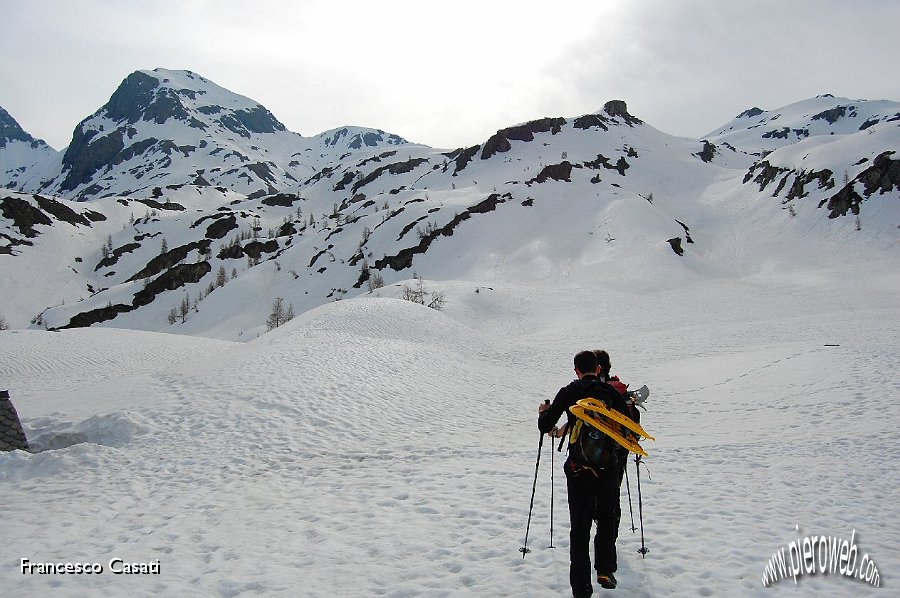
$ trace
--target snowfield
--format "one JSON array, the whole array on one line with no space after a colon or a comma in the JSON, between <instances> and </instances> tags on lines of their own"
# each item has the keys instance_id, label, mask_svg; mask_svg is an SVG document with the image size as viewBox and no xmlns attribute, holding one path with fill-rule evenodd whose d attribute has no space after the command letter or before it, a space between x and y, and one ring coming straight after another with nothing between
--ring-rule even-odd
<instances>
[{"instance_id":1,"label":"snowfield","mask_svg":"<svg viewBox=\"0 0 900 598\"><path fill-rule=\"evenodd\" d=\"M0 332L0 375L38 452L0 454L0 497L5 507L0 588L14 596L529 596L568 595L568 523L561 455L544 442L526 559L521 554L537 452L536 407L572 378L571 355L583 348L607 348L623 381L652 388L642 424L659 440L644 443L651 456L641 474L646 559L637 553L641 534L632 532L626 488L622 489L618 593L638 596L877 595L864 581L817 573L779 581L767 590L761 581L769 560L781 547L808 535L850 537L877 567L884 588L900 566L895 540L900 534L900 490L895 465L900 452L898 390L899 280L877 264L850 282L846 265L799 283L722 278L650 292L607 289L592 279L522 287L501 283L486 287L460 280L443 285L448 304L442 312L387 297L362 297L324 305L249 343L111 329ZM100 563L102 575L22 574L22 558L34 562ZM130 563L159 563L160 574L114 575L107 566L114 557ZM551 459L555 468L553 549L549 549ZM629 466L634 518L639 521L634 463Z\"/></svg>"}]
</instances>

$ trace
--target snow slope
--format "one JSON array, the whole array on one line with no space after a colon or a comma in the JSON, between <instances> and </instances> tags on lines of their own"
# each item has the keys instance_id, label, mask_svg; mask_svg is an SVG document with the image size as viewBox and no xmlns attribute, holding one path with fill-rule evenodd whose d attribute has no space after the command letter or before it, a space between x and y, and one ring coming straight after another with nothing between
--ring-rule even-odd
<instances>
[{"instance_id":1,"label":"snow slope","mask_svg":"<svg viewBox=\"0 0 900 598\"><path fill-rule=\"evenodd\" d=\"M0 371L31 437L83 440L55 451L0 454L0 497L10 513L0 554L0 586L18 596L64 595L309 596L568 596L565 489L559 454L555 459L554 549L548 549L551 451L545 442L526 560L521 555L537 446L536 405L571 379L571 356L581 348L607 347L623 380L653 388L642 423L660 440L645 444L651 454L641 480L646 559L636 553L641 537L631 532L625 487L619 545L619 591L638 596L757 595L878 595L863 582L824 574L784 580L765 590L761 580L767 562L779 548L804 535L855 536L857 547L877 565L884 586L900 564L894 545L898 529L898 406L898 280L863 276L854 284L820 269L822 285L803 280L712 279L653 292L611 288L581 275L562 287L499 282L489 289L458 282L444 312L393 299L361 298L325 305L248 344L112 329L0 332ZM160 560L161 575L23 576L19 560L107 562L115 556L137 562ZM629 473L638 518L633 463Z\"/></svg>"}]
</instances>

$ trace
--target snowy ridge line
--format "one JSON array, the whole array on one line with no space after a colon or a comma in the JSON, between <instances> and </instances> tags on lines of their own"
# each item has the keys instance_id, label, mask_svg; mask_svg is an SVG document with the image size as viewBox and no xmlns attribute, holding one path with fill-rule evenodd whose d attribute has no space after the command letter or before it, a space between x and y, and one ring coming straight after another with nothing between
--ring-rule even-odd
<instances>
[{"instance_id":1,"label":"snowy ridge line","mask_svg":"<svg viewBox=\"0 0 900 598\"><path fill-rule=\"evenodd\" d=\"M435 290L465 279L478 288L502 290L499 281L554 281L565 284L579 264L616 265L625 286L671 288L714 277L753 277L792 268L796 254L821 265L890 259L896 194L900 189L900 172L884 150L897 144L898 122L883 119L861 131L844 130L827 119L815 119L823 132L779 147L765 158L723 144L701 156L699 141L672 137L645 124L603 116L604 127L581 128L567 118L548 130L537 121L503 130L512 135L508 149L454 171L448 153L407 143L392 158L379 146L364 146L348 154L322 156L322 176L279 186L267 181L264 194L201 182L193 170L212 171L222 165L200 168L189 151L190 180L152 188L152 205L184 207L175 212L112 196L91 202L98 216L85 227L44 215L52 224L35 224L36 238L26 238L16 225L30 222L15 210L40 209L40 201L21 193L4 198L1 226L11 222L0 247L18 255L0 255L11 288L33 279L33 272L47 273L28 302L13 292L3 299L5 317L15 327L56 328L70 324L122 327L247 341L266 332L267 311L279 296L299 314L334 300L366 294L377 273L385 287L372 291L393 298L418 274ZM173 262L163 273L147 266L159 258L163 239L169 248L190 248L189 261L212 265L206 273L197 268L191 278ZM135 300L127 281L152 271L153 301L125 311ZM135 80L184 80L185 90L213 85L195 73L141 74ZM183 100L185 112L227 92L194 91ZM175 111L165 123L141 120L138 113L123 115L137 129L175 126ZM816 98L809 118L842 103L842 98ZM174 88L162 83L137 104L157 102ZM81 215L84 205L60 199L58 203ZM240 97L240 110L253 112L257 104ZM215 230L192 226L216 216ZM187 296L190 313L172 317ZM225 118L200 112L197 120ZM265 289L271 297L256 297L256 289ZM457 227L464 215L480 213ZM503 210L487 210L502 199ZM770 190L782 186L778 199Z\"/></svg>"}]
</instances>

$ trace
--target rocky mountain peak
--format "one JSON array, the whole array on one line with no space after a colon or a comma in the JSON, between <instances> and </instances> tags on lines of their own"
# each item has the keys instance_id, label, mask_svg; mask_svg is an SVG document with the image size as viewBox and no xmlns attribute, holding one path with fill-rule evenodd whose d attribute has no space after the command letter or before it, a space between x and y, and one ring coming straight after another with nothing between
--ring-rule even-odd
<instances>
[{"instance_id":1,"label":"rocky mountain peak","mask_svg":"<svg viewBox=\"0 0 900 598\"><path fill-rule=\"evenodd\" d=\"M5 148L9 142L16 141L20 141L30 144L36 148L41 146L48 147L44 141L33 137L21 128L19 124L4 108L0 107L0 149Z\"/></svg>"},{"instance_id":2,"label":"rocky mountain peak","mask_svg":"<svg viewBox=\"0 0 900 598\"><path fill-rule=\"evenodd\" d=\"M190 71L174 71L163 69L156 69L152 71L136 71L127 77L97 114L103 115L119 124L134 124L141 121L163 124L172 118L186 123L191 127L204 130L215 124L247 138L254 133L269 133L286 130L283 124L261 105L247 98L233 93Z\"/></svg>"},{"instance_id":3,"label":"rocky mountain peak","mask_svg":"<svg viewBox=\"0 0 900 598\"><path fill-rule=\"evenodd\" d=\"M612 100L605 103L603 108L603 112L612 117L618 117L623 119L626 123L633 124L642 124L641 120L629 114L626 102L622 100Z\"/></svg>"}]
</instances>

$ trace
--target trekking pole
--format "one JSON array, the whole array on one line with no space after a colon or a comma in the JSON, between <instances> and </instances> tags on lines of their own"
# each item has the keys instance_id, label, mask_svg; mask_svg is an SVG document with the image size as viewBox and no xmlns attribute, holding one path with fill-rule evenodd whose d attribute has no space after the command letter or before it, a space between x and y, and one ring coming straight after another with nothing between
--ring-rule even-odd
<instances>
[{"instance_id":1,"label":"trekking pole","mask_svg":"<svg viewBox=\"0 0 900 598\"><path fill-rule=\"evenodd\" d=\"M526 554L531 551L527 547L527 541L530 528L530 524L533 507L533 503L536 489L536 485L538 473L542 446L545 434L541 433L539 442L537 459L536 462L534 479L530 504L524 544L519 550L523 555L523 561ZM549 403L549 400L545 400L545 403Z\"/></svg>"},{"instance_id":2,"label":"trekking pole","mask_svg":"<svg viewBox=\"0 0 900 598\"><path fill-rule=\"evenodd\" d=\"M550 516L550 543L548 548L556 548L553 544L554 500L554 490L555 486L554 481L554 472L555 468L554 459L554 452L551 442L551 493Z\"/></svg>"},{"instance_id":3,"label":"trekking pole","mask_svg":"<svg viewBox=\"0 0 900 598\"><path fill-rule=\"evenodd\" d=\"M637 529L634 521L633 514L632 497L630 491L630 482L629 477L627 473L627 458L624 465L625 469L626 487L628 495L629 501L629 508L631 519L631 531L634 533Z\"/></svg>"},{"instance_id":4,"label":"trekking pole","mask_svg":"<svg viewBox=\"0 0 900 598\"><path fill-rule=\"evenodd\" d=\"M635 459L637 471L637 483L639 502L639 512L641 535L641 548L637 551L642 555L642 559L650 550L645 546L644 539L644 535L642 515L642 500L640 478L640 468L641 460L640 455L636 455Z\"/></svg>"}]
</instances>

